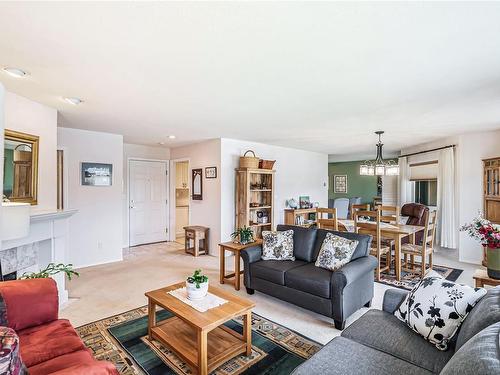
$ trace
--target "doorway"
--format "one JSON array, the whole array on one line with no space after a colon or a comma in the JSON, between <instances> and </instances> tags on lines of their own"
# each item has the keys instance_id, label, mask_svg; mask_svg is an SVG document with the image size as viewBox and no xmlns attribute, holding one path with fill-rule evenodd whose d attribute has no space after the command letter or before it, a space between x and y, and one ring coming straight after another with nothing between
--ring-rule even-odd
<instances>
[{"instance_id":1,"label":"doorway","mask_svg":"<svg viewBox=\"0 0 500 375\"><path fill-rule=\"evenodd\" d=\"M175 241L181 244L184 244L184 227L189 225L190 219L190 196L189 173L189 161L185 160L174 162L175 172Z\"/></svg>"},{"instance_id":2,"label":"doorway","mask_svg":"<svg viewBox=\"0 0 500 375\"><path fill-rule=\"evenodd\" d=\"M129 246L166 241L168 240L168 179L168 161L138 160L129 160Z\"/></svg>"}]
</instances>

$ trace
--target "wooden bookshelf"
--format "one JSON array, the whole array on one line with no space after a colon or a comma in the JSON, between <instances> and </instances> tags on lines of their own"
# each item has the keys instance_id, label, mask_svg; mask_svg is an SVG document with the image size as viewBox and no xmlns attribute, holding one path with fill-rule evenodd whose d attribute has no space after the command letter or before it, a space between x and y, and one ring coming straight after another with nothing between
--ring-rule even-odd
<instances>
[{"instance_id":1,"label":"wooden bookshelf","mask_svg":"<svg viewBox=\"0 0 500 375\"><path fill-rule=\"evenodd\" d=\"M285 225L293 225L305 227L310 227L315 225L317 221L317 208L309 208L307 209L285 209ZM304 224L298 224L298 218L300 217L304 220ZM314 220L309 221L310 216L314 216Z\"/></svg>"},{"instance_id":2,"label":"wooden bookshelf","mask_svg":"<svg viewBox=\"0 0 500 375\"><path fill-rule=\"evenodd\" d=\"M270 230L274 229L274 215L273 211L274 205L274 181L275 171L264 169L252 169L242 168L236 170L236 228L246 226L251 227L254 232L256 238L261 238L261 234L263 230ZM258 215L262 215L267 217L267 222L259 222Z\"/></svg>"}]
</instances>

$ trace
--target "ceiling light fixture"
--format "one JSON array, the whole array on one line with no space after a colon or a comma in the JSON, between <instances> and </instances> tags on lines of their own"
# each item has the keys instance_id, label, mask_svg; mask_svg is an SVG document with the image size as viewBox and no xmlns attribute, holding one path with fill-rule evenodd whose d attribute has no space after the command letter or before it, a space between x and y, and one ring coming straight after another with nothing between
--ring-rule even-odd
<instances>
[{"instance_id":1,"label":"ceiling light fixture","mask_svg":"<svg viewBox=\"0 0 500 375\"><path fill-rule=\"evenodd\" d=\"M362 175L372 176L374 175L379 176L388 175L392 176L399 175L399 165L395 162L393 160L385 161L383 159L382 151L383 145L381 142L381 135L384 134L384 131L376 131L375 134L378 134L379 140L376 145L377 149L376 159L373 161L366 161L360 165L359 174Z\"/></svg>"},{"instance_id":2,"label":"ceiling light fixture","mask_svg":"<svg viewBox=\"0 0 500 375\"><path fill-rule=\"evenodd\" d=\"M17 78L23 78L29 75L29 73L21 69L17 68L10 67L6 67L2 70L11 76Z\"/></svg>"},{"instance_id":3,"label":"ceiling light fixture","mask_svg":"<svg viewBox=\"0 0 500 375\"><path fill-rule=\"evenodd\" d=\"M64 97L63 100L70 104L75 105L75 106L80 104L84 101L79 98L75 97Z\"/></svg>"},{"instance_id":4,"label":"ceiling light fixture","mask_svg":"<svg viewBox=\"0 0 500 375\"><path fill-rule=\"evenodd\" d=\"M158 142L158 145L165 145L165 142Z\"/></svg>"},{"instance_id":5,"label":"ceiling light fixture","mask_svg":"<svg viewBox=\"0 0 500 375\"><path fill-rule=\"evenodd\" d=\"M174 139L177 137L174 135L169 135L168 138L170 139Z\"/></svg>"}]
</instances>

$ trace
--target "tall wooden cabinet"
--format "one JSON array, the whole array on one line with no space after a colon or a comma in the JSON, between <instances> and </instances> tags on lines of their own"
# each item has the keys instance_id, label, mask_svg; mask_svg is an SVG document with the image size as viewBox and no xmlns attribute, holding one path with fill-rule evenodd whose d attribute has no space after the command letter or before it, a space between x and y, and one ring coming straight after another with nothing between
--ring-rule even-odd
<instances>
[{"instance_id":1,"label":"tall wooden cabinet","mask_svg":"<svg viewBox=\"0 0 500 375\"><path fill-rule=\"evenodd\" d=\"M256 238L261 238L261 234L263 230L270 230L274 229L274 216L273 212L274 204L274 182L275 170L253 169L241 168L243 169L236 169L236 229L244 226L251 227L254 232Z\"/></svg>"},{"instance_id":2,"label":"tall wooden cabinet","mask_svg":"<svg viewBox=\"0 0 500 375\"><path fill-rule=\"evenodd\" d=\"M494 223L500 224L500 157L496 158L486 159L483 160L484 170L484 178L483 183L484 187L484 214L486 219Z\"/></svg>"}]
</instances>

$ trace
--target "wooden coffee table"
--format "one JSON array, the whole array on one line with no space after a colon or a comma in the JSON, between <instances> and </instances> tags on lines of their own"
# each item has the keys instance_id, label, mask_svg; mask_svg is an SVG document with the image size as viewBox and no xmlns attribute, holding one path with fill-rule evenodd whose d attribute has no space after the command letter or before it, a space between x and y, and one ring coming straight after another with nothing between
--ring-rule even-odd
<instances>
[{"instance_id":1,"label":"wooden coffee table","mask_svg":"<svg viewBox=\"0 0 500 375\"><path fill-rule=\"evenodd\" d=\"M184 287L186 283L182 282L163 288L145 293L148 300L148 334L150 340L154 339L168 346L199 374L206 375L213 370L231 358L244 353L248 356L251 352L251 310L256 304L251 301L232 294L216 287L209 286L209 292L229 302L202 313L166 292ZM238 316L244 316L243 336L222 324ZM156 320L156 309L157 305L176 315L166 320L158 322Z\"/></svg>"}]
</instances>

